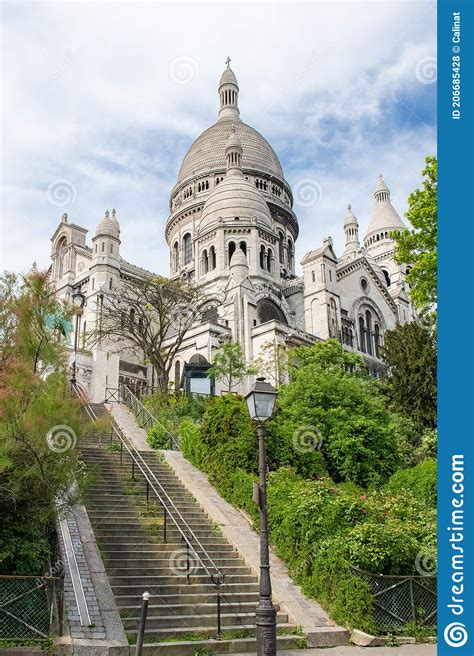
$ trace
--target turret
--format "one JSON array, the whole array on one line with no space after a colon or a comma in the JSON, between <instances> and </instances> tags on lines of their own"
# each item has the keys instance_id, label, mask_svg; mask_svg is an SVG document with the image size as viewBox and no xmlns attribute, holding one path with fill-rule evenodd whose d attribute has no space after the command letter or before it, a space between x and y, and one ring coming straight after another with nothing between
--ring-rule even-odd
<instances>
[{"instance_id":1,"label":"turret","mask_svg":"<svg viewBox=\"0 0 474 656\"><path fill-rule=\"evenodd\" d=\"M359 233L358 234L359 226L356 216L353 214L350 203L347 209L348 210L344 221L344 229L346 241L345 249L342 257L345 257L360 250Z\"/></svg>"},{"instance_id":2,"label":"turret","mask_svg":"<svg viewBox=\"0 0 474 656\"><path fill-rule=\"evenodd\" d=\"M226 62L227 66L222 75L219 84L218 90L220 101L219 119L228 119L239 120L238 96L239 90L238 83L235 75L230 66L230 58L227 58Z\"/></svg>"}]
</instances>

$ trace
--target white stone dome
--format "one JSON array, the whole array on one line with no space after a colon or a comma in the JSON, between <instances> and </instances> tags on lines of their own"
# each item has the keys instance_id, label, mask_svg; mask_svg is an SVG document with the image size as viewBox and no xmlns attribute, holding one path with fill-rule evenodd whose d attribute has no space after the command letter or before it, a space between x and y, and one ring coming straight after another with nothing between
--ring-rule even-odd
<instances>
[{"instance_id":1,"label":"white stone dome","mask_svg":"<svg viewBox=\"0 0 474 656\"><path fill-rule=\"evenodd\" d=\"M377 242L382 239L386 239L385 234L394 231L402 231L407 227L391 203L390 195L390 191L385 183L381 174L378 178L374 194L376 202L373 211L364 239L364 243L366 247L370 246L370 237L377 238Z\"/></svg>"},{"instance_id":2,"label":"white stone dome","mask_svg":"<svg viewBox=\"0 0 474 656\"><path fill-rule=\"evenodd\" d=\"M228 171L223 181L212 190L204 205L201 217L199 230L221 218L228 219L249 220L255 216L258 222L271 226L272 222L269 208L263 196L250 181L246 180L239 168Z\"/></svg>"},{"instance_id":3,"label":"white stone dome","mask_svg":"<svg viewBox=\"0 0 474 656\"><path fill-rule=\"evenodd\" d=\"M118 239L120 235L120 226L116 217L116 212L113 208L111 216L108 210L105 213L104 218L100 222L97 227L95 235L96 237L101 236L109 236Z\"/></svg>"},{"instance_id":4,"label":"white stone dome","mask_svg":"<svg viewBox=\"0 0 474 656\"><path fill-rule=\"evenodd\" d=\"M283 181L284 177L283 170L276 154L271 146L258 131L232 116L228 119L222 119L202 133L192 145L185 156L178 175L178 185L189 177L203 173L208 173L215 169L226 169L225 149L231 128L235 125L236 135L240 140L243 148L242 165L242 170L269 174Z\"/></svg>"}]
</instances>

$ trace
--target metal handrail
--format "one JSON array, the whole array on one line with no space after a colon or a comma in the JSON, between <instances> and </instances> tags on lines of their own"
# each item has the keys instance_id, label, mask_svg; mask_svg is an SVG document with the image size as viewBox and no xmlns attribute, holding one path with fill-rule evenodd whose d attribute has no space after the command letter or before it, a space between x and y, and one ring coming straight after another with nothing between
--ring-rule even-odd
<instances>
[{"instance_id":1,"label":"metal handrail","mask_svg":"<svg viewBox=\"0 0 474 656\"><path fill-rule=\"evenodd\" d=\"M117 436L130 455L132 462L136 464L151 489L155 494L164 510L168 511L169 515L176 527L182 538L190 549L194 552L206 572L210 577L214 585L218 588L224 582L225 576L219 569L196 536L161 484L140 453L123 432L119 426L112 421L112 430ZM192 538L212 567L216 571L213 575L206 565L188 537L188 535ZM86 400L84 406L88 415L91 419L96 420L97 416L90 404ZM171 512L169 512L170 506L177 515L185 527L187 535L182 529ZM150 475L152 477L166 499L166 504L150 479ZM79 395L78 391L74 388L77 394Z\"/></svg>"},{"instance_id":2,"label":"metal handrail","mask_svg":"<svg viewBox=\"0 0 474 656\"><path fill-rule=\"evenodd\" d=\"M146 429L158 424L167 432L170 438L170 443L171 449L179 450L179 444L171 432L151 413L131 390L123 383L120 389L120 396L123 401L136 415L137 419L142 419L141 415L144 415L146 419L144 423Z\"/></svg>"}]
</instances>

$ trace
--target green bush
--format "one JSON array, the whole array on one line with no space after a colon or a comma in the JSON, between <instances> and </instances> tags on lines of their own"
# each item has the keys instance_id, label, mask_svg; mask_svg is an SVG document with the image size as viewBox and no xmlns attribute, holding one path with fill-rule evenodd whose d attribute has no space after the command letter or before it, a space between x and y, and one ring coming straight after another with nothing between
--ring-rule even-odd
<instances>
[{"instance_id":1,"label":"green bush","mask_svg":"<svg viewBox=\"0 0 474 656\"><path fill-rule=\"evenodd\" d=\"M400 470L393 474L386 486L387 489L396 492L407 490L430 507L435 507L437 502L437 465L436 461L432 459L428 459L411 468Z\"/></svg>"},{"instance_id":2,"label":"green bush","mask_svg":"<svg viewBox=\"0 0 474 656\"><path fill-rule=\"evenodd\" d=\"M157 449L163 449L170 448L170 444L171 440L178 441L180 437L180 424L186 419L194 421L198 421L202 416L209 399L204 396L197 396L189 394L163 395L158 395L149 396L144 400L144 404L147 408L157 420L156 424L148 430L148 441L151 446Z\"/></svg>"},{"instance_id":3,"label":"green bush","mask_svg":"<svg viewBox=\"0 0 474 656\"><path fill-rule=\"evenodd\" d=\"M43 524L38 523L33 515L24 508L23 511L18 510L13 515L2 516L2 526L0 534L0 574L4 574L24 576L43 574L50 555L50 549Z\"/></svg>"},{"instance_id":4,"label":"green bush","mask_svg":"<svg viewBox=\"0 0 474 656\"><path fill-rule=\"evenodd\" d=\"M208 449L201 439L201 433L198 425L192 419L186 419L181 421L179 430L180 438L180 444L183 455L186 458L195 466L204 471L206 470L206 464L208 453Z\"/></svg>"},{"instance_id":5,"label":"green bush","mask_svg":"<svg viewBox=\"0 0 474 656\"><path fill-rule=\"evenodd\" d=\"M377 485L387 480L399 464L397 425L399 424L398 417L388 409L377 382L365 375L359 357L346 353L339 343L331 340L298 351L299 367L291 370L291 383L281 388L278 401L279 410L269 424L271 434L289 444L289 436L296 451L306 451L306 444L298 445L298 439L301 434L312 432L316 452L319 447L330 475L337 482L350 481L362 486ZM318 475L319 463L315 463L314 475ZM306 475L311 475L311 470L307 470Z\"/></svg>"},{"instance_id":6,"label":"green bush","mask_svg":"<svg viewBox=\"0 0 474 656\"><path fill-rule=\"evenodd\" d=\"M164 419L150 428L147 433L147 440L150 445L151 446L156 449L166 449L170 448L171 439L176 437L173 424Z\"/></svg>"}]
</instances>

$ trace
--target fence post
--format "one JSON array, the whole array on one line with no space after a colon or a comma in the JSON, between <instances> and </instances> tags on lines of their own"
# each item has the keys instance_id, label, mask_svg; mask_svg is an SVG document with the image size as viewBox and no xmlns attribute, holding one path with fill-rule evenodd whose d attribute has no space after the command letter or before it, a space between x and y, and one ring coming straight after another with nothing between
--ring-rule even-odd
<instances>
[{"instance_id":1,"label":"fence post","mask_svg":"<svg viewBox=\"0 0 474 656\"><path fill-rule=\"evenodd\" d=\"M217 587L217 638L221 638L221 599L220 584L218 584Z\"/></svg>"},{"instance_id":2,"label":"fence post","mask_svg":"<svg viewBox=\"0 0 474 656\"><path fill-rule=\"evenodd\" d=\"M132 479L134 482L135 478L135 462L133 458L132 459Z\"/></svg>"},{"instance_id":3,"label":"fence post","mask_svg":"<svg viewBox=\"0 0 474 656\"><path fill-rule=\"evenodd\" d=\"M163 538L165 544L167 541L167 512L165 506L164 509L164 517L163 534Z\"/></svg>"},{"instance_id":4,"label":"fence post","mask_svg":"<svg viewBox=\"0 0 474 656\"><path fill-rule=\"evenodd\" d=\"M149 506L149 482L147 478L146 480L146 507L148 510Z\"/></svg>"},{"instance_id":5,"label":"fence post","mask_svg":"<svg viewBox=\"0 0 474 656\"><path fill-rule=\"evenodd\" d=\"M416 622L416 612L414 600L413 589L413 581L411 577L409 579L410 603L411 602L412 619Z\"/></svg>"},{"instance_id":6,"label":"fence post","mask_svg":"<svg viewBox=\"0 0 474 656\"><path fill-rule=\"evenodd\" d=\"M186 567L187 575L186 573L187 578L187 582L190 583L190 562L189 543L187 539L186 544L186 561L187 559Z\"/></svg>"},{"instance_id":7,"label":"fence post","mask_svg":"<svg viewBox=\"0 0 474 656\"><path fill-rule=\"evenodd\" d=\"M145 628L146 624L147 612L150 595L148 592L144 592L142 598L142 604L140 622L138 630L137 640L136 647L135 656L142 656L142 649L143 645Z\"/></svg>"}]
</instances>

